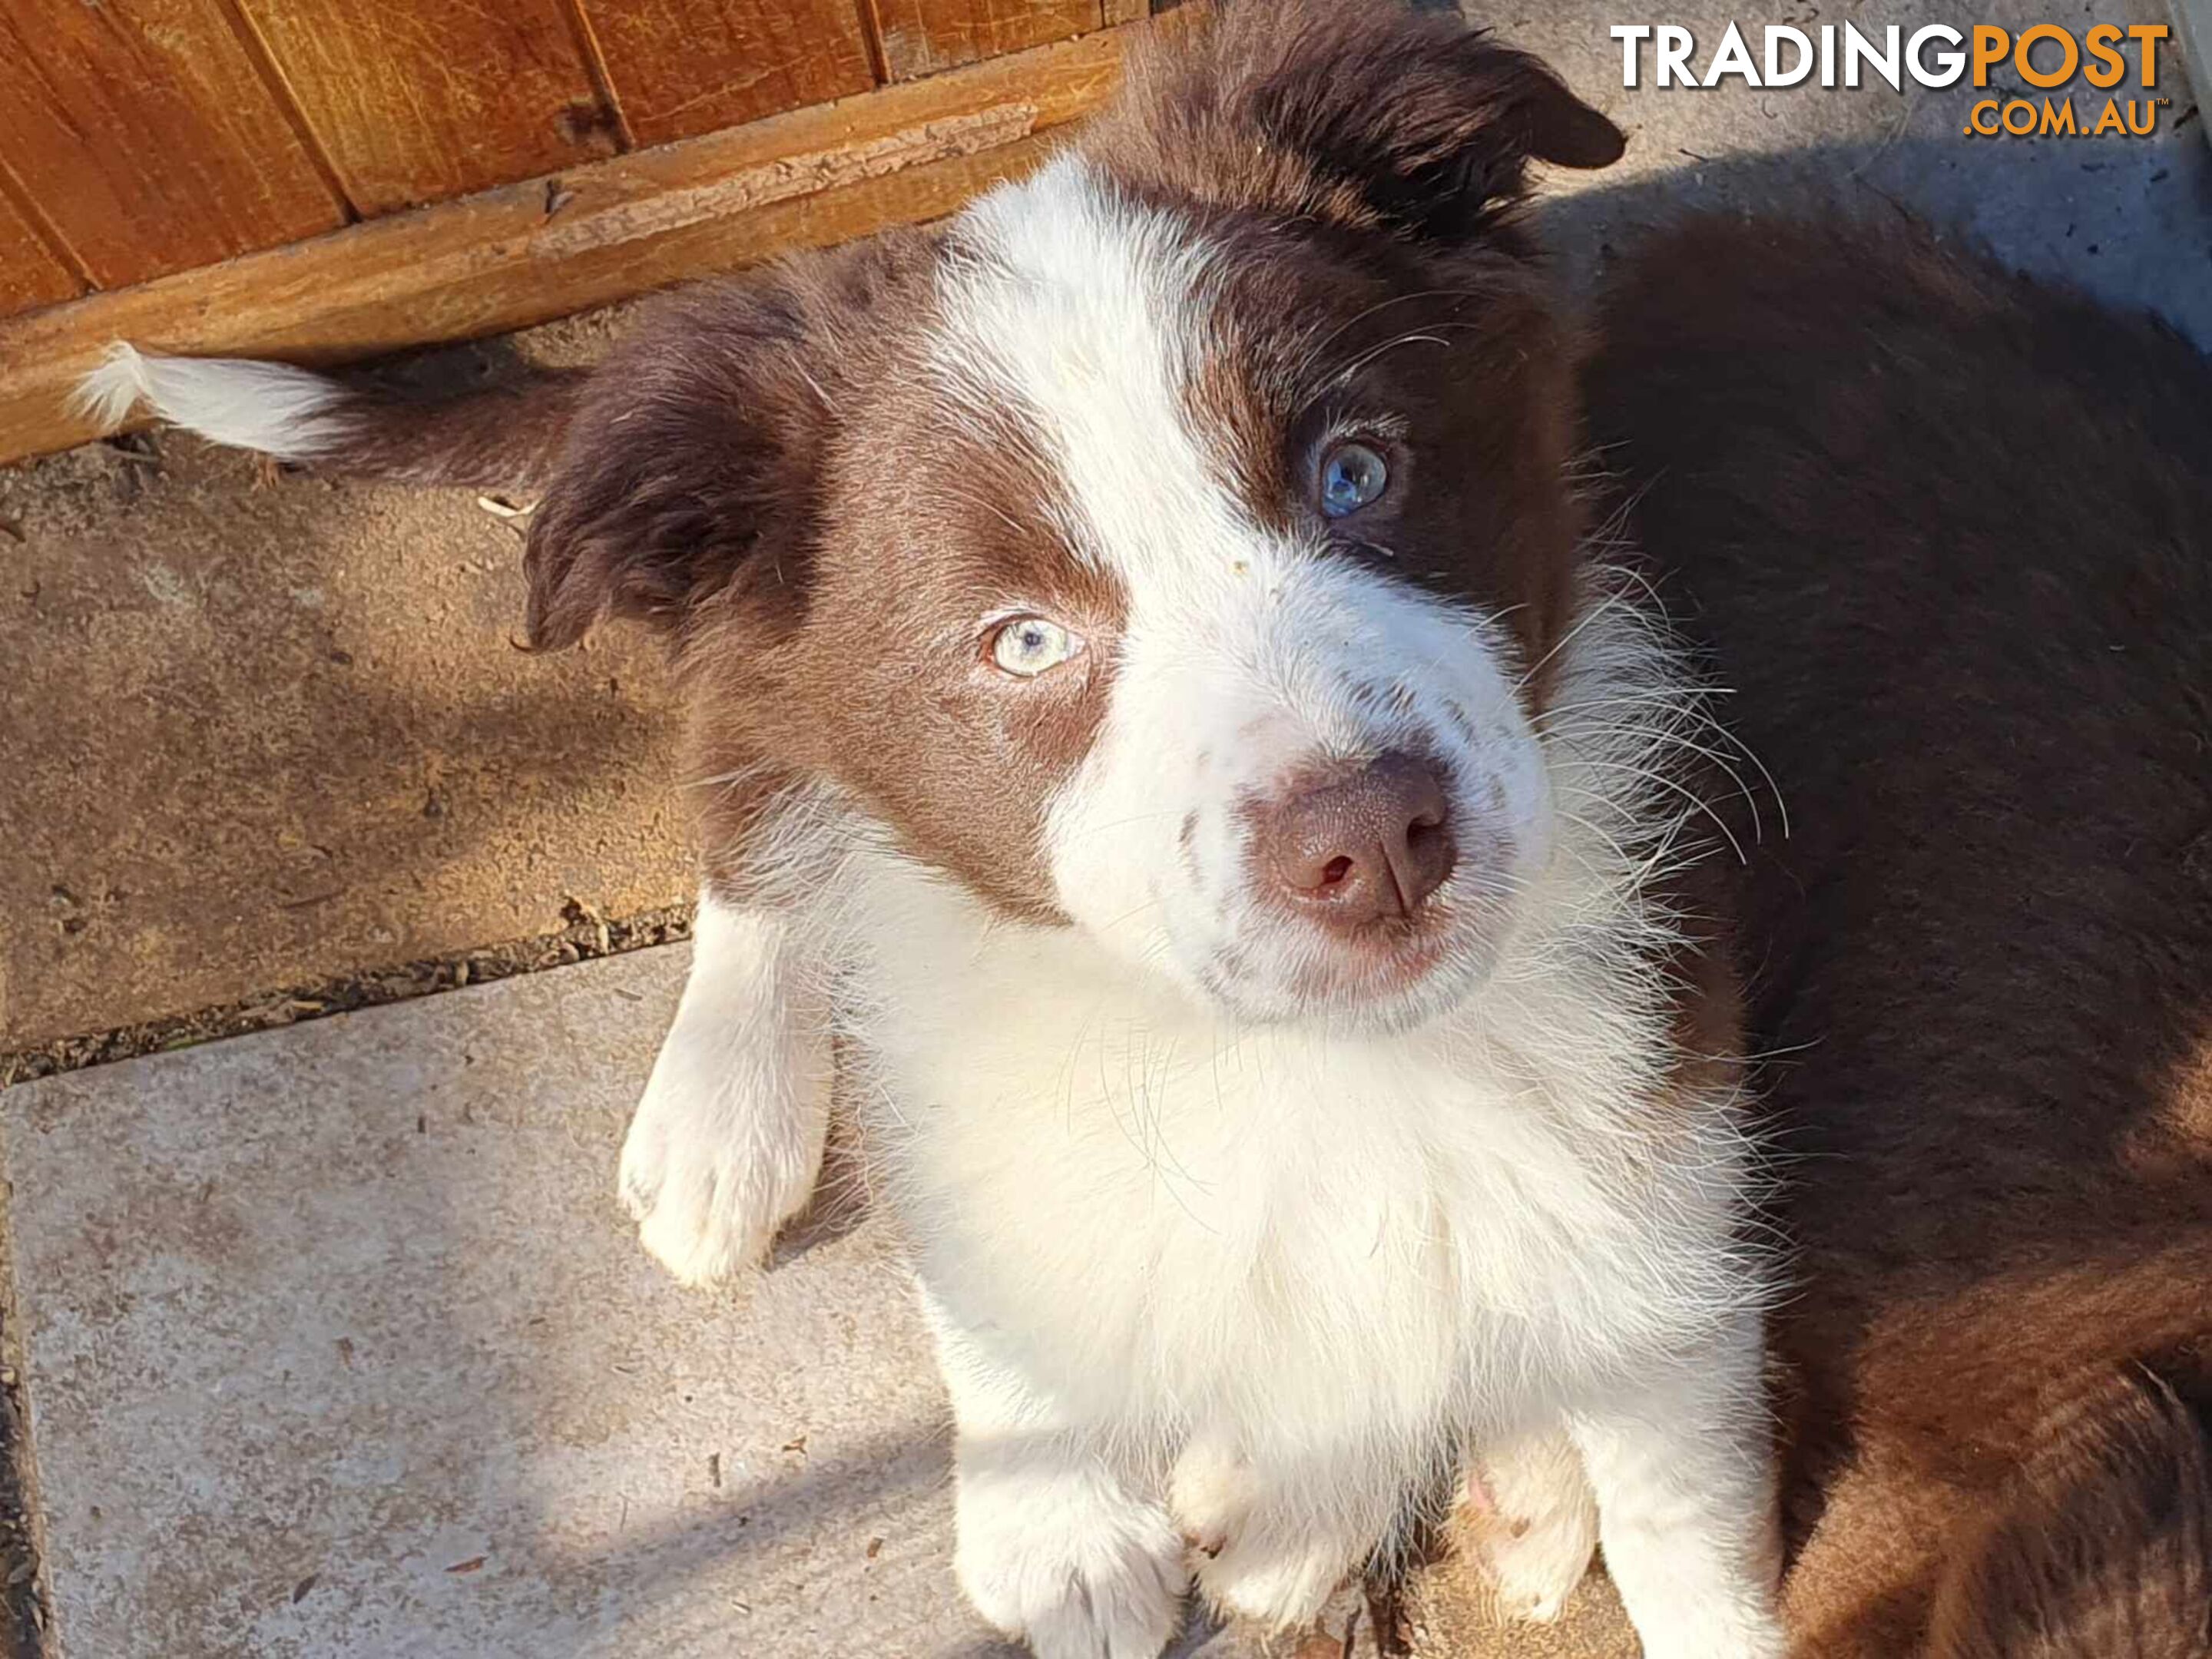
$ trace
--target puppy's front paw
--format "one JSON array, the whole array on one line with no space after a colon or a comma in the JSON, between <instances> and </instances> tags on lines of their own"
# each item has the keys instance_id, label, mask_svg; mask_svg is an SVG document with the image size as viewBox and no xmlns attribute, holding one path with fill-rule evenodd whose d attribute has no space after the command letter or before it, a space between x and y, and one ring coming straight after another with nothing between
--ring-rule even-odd
<instances>
[{"instance_id":1,"label":"puppy's front paw","mask_svg":"<svg viewBox=\"0 0 2212 1659\"><path fill-rule=\"evenodd\" d=\"M647 1250L684 1284L702 1286L763 1260L779 1228L807 1206L820 1168L827 1120L826 1081L801 1054L733 1051L727 1042L697 1042L680 1025L667 1041L626 1137L620 1161L619 1190Z\"/></svg>"},{"instance_id":2,"label":"puppy's front paw","mask_svg":"<svg viewBox=\"0 0 2212 1659\"><path fill-rule=\"evenodd\" d=\"M994 1626L1028 1643L1037 1659L1156 1659L1179 1630L1188 1580L1182 1542L1161 1507L1132 1498L1101 1474L1062 1469L1043 1480L963 1478L958 1504L956 1564L960 1583L974 1606Z\"/></svg>"},{"instance_id":3,"label":"puppy's front paw","mask_svg":"<svg viewBox=\"0 0 2212 1659\"><path fill-rule=\"evenodd\" d=\"M655 1133L640 1116L626 1139L621 1169L622 1200L639 1225L640 1241L678 1280L694 1286L712 1284L763 1259L779 1228L805 1206L811 1190L812 1178L750 1147L702 1144Z\"/></svg>"}]
</instances>

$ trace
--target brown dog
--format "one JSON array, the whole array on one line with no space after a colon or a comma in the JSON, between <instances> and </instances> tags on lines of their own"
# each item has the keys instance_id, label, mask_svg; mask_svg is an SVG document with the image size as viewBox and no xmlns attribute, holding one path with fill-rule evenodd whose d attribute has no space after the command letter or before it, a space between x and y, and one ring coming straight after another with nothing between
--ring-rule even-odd
<instances>
[{"instance_id":1,"label":"brown dog","mask_svg":"<svg viewBox=\"0 0 2212 1659\"><path fill-rule=\"evenodd\" d=\"M1644 250L1611 286L1589 388L1595 435L1642 492L1634 519L1692 632L1715 642L1731 722L1779 777L1794 834L1757 848L1744 884L1747 958L1801 1280L1776 1335L1790 1381L1791 1620L1801 1655L2179 1659L2212 1645L2212 365L2171 331L1996 272L1910 232L1701 223Z\"/></svg>"}]
</instances>

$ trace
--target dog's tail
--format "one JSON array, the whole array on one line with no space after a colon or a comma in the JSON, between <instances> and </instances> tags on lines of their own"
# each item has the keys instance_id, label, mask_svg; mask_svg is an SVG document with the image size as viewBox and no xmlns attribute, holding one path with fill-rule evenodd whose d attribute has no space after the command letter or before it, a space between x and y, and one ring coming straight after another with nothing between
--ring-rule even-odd
<instances>
[{"instance_id":1,"label":"dog's tail","mask_svg":"<svg viewBox=\"0 0 2212 1659\"><path fill-rule=\"evenodd\" d=\"M2120 1376L2048 1417L2037 1454L2013 1477L2002 1511L1970 1550L1954 1562L1937 1595L1929 1659L2203 1659L2212 1653L2212 1424L2164 1378L2146 1370Z\"/></svg>"},{"instance_id":2,"label":"dog's tail","mask_svg":"<svg viewBox=\"0 0 2212 1659\"><path fill-rule=\"evenodd\" d=\"M330 376L272 362L150 356L118 343L76 388L76 407L105 430L114 430L141 409L209 440L340 475L422 484L534 489L550 477L587 370L538 370L519 381L440 397L411 396L366 378Z\"/></svg>"}]
</instances>

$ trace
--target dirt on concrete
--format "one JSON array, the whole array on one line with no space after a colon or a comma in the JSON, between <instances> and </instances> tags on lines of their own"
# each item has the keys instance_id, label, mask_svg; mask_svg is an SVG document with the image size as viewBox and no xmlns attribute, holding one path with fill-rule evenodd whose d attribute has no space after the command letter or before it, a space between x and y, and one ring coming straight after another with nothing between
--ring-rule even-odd
<instances>
[{"instance_id":1,"label":"dirt on concrete","mask_svg":"<svg viewBox=\"0 0 2212 1659\"><path fill-rule=\"evenodd\" d=\"M58 1065L137 1050L149 1027L179 1037L241 1028L289 987L328 996L349 981L453 961L496 940L541 940L562 933L571 902L605 917L641 917L684 901L691 885L672 695L659 649L633 629L611 629L570 653L536 656L515 646L523 605L519 520L464 491L416 491L272 473L252 459L169 433L87 447L0 473L0 1054L48 1053ZM592 356L610 324L602 317L561 325L495 349L556 359Z\"/></svg>"},{"instance_id":2,"label":"dirt on concrete","mask_svg":"<svg viewBox=\"0 0 2212 1659\"><path fill-rule=\"evenodd\" d=\"M1641 1647L1609 1580L1595 1567L1570 1599L1558 1620L1551 1624L1506 1623L1497 1614L1493 1594L1477 1560L1465 1550L1455 1550L1413 1577L1405 1589L1401 1616L1411 1652L1422 1656L1463 1656L1470 1659L1636 1659Z\"/></svg>"},{"instance_id":3,"label":"dirt on concrete","mask_svg":"<svg viewBox=\"0 0 2212 1659\"><path fill-rule=\"evenodd\" d=\"M40 1570L39 1512L33 1498L25 1428L24 1372L15 1293L16 1283L8 1233L0 1227L0 1659L42 1659L52 1615ZM12 1184L0 1184L0 1203L13 1201Z\"/></svg>"}]
</instances>

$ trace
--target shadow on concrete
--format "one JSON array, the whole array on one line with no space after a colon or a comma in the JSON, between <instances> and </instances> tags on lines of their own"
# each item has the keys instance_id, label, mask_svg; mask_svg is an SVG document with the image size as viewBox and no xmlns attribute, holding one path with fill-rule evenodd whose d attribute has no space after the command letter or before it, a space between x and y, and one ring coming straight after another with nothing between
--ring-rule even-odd
<instances>
[{"instance_id":1,"label":"shadow on concrete","mask_svg":"<svg viewBox=\"0 0 2212 1659\"><path fill-rule=\"evenodd\" d=\"M2212 147L2186 133L2155 146L2093 141L2001 143L1936 137L1845 143L1709 161L1670 157L1668 173L1615 185L1602 172L1579 181L1570 192L1541 194L1532 207L1533 220L1575 290L1586 293L1613 255L1644 235L1693 212L1775 215L1808 219L1917 219L1987 252L2005 266L2081 288L2109 305L2156 312L2203 345L2212 345Z\"/></svg>"}]
</instances>

